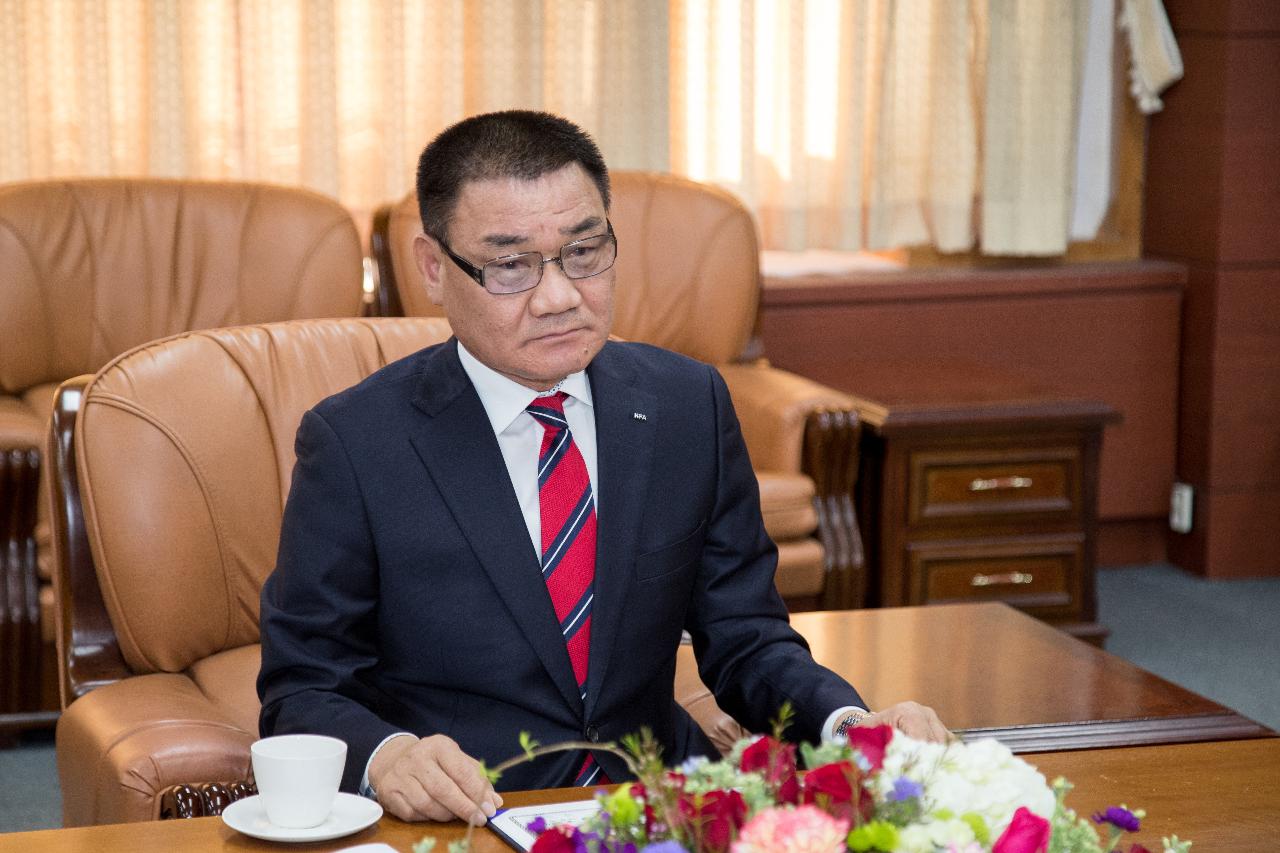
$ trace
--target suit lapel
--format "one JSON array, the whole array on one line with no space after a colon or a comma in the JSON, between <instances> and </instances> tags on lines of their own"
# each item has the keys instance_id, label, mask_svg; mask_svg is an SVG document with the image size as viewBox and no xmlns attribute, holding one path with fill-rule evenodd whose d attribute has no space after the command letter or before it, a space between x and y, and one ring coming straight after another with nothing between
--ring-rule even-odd
<instances>
[{"instance_id":1,"label":"suit lapel","mask_svg":"<svg viewBox=\"0 0 1280 853\"><path fill-rule=\"evenodd\" d=\"M458 358L455 339L429 352L421 380L412 403L427 416L410 439L475 555L517 625L525 635L553 682L572 708L583 707L564 642L541 572L537 555L526 533L526 527L497 442L481 403Z\"/></svg>"},{"instance_id":2,"label":"suit lapel","mask_svg":"<svg viewBox=\"0 0 1280 853\"><path fill-rule=\"evenodd\" d=\"M618 626L625 614L634 575L632 569L637 546L659 416L658 396L636 385L637 377L622 348L609 342L588 368L596 420L598 481L598 539L586 705L589 720L605 679Z\"/></svg>"}]
</instances>

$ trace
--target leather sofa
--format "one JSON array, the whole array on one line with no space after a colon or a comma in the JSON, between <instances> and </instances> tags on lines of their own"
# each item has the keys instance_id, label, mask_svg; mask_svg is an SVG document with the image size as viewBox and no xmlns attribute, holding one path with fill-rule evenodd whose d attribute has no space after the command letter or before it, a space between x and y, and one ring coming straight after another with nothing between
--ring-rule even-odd
<instances>
[{"instance_id":1,"label":"leather sofa","mask_svg":"<svg viewBox=\"0 0 1280 853\"><path fill-rule=\"evenodd\" d=\"M860 427L849 396L771 365L760 355L756 331L761 285L758 242L753 216L735 196L709 185L661 173L612 171L610 218L619 244L613 332L619 337L663 346L717 366L728 384L760 485L765 526L779 548L778 588L792 609L861 607L865 585L862 544L852 506L859 454ZM411 193L376 212L370 241L379 279L378 309L383 315L443 316L443 310L428 300L413 258L412 242L422 229L415 195Z\"/></svg>"},{"instance_id":2,"label":"leather sofa","mask_svg":"<svg viewBox=\"0 0 1280 853\"><path fill-rule=\"evenodd\" d=\"M114 356L144 342L189 329L308 317L358 316L362 309L362 262L359 238L350 214L335 201L302 189L247 183L136 179L79 179L0 184L0 638L0 728L51 722L58 707L57 670L53 652L55 600L49 583L48 532L43 501L38 499L42 445L56 387L66 378L98 370Z\"/></svg>"}]
</instances>

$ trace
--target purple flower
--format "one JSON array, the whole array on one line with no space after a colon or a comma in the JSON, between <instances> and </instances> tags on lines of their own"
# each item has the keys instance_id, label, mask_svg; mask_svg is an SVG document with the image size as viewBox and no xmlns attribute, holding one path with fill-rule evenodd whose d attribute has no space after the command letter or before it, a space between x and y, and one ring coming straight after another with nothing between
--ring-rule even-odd
<instances>
[{"instance_id":1,"label":"purple flower","mask_svg":"<svg viewBox=\"0 0 1280 853\"><path fill-rule=\"evenodd\" d=\"M682 845L675 841L668 840L649 845L643 848L643 853L689 853Z\"/></svg>"},{"instance_id":2,"label":"purple flower","mask_svg":"<svg viewBox=\"0 0 1280 853\"><path fill-rule=\"evenodd\" d=\"M906 777L900 777L894 783L893 789L887 798L891 801L902 801L920 797L923 792L922 786L914 781Z\"/></svg>"},{"instance_id":3,"label":"purple flower","mask_svg":"<svg viewBox=\"0 0 1280 853\"><path fill-rule=\"evenodd\" d=\"M1124 831L1135 832L1140 828L1140 820L1135 814L1123 807L1110 807L1101 813L1095 813L1091 818L1098 824L1108 823Z\"/></svg>"},{"instance_id":4,"label":"purple flower","mask_svg":"<svg viewBox=\"0 0 1280 853\"><path fill-rule=\"evenodd\" d=\"M537 817L526 825L526 829L532 834L537 835L546 831L548 827L544 817Z\"/></svg>"}]
</instances>

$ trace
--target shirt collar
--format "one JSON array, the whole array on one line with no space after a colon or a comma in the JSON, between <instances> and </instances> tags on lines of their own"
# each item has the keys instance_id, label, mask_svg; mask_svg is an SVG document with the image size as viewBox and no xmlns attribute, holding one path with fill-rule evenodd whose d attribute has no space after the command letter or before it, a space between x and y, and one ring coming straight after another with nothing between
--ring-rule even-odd
<instances>
[{"instance_id":1,"label":"shirt collar","mask_svg":"<svg viewBox=\"0 0 1280 853\"><path fill-rule=\"evenodd\" d=\"M459 341L457 348L462 367L475 388L496 435L501 434L507 429L535 398L551 392L540 392L520 384L497 372L480 361ZM593 404L591 389L585 371L578 371L567 376L556 385L553 391L564 391L571 397L589 406Z\"/></svg>"}]
</instances>

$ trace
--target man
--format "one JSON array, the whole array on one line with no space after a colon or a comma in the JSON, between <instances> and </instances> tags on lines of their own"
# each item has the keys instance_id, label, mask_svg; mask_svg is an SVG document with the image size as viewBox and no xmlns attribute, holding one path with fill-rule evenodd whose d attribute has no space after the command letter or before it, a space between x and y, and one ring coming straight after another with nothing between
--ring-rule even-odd
<instances>
[{"instance_id":1,"label":"man","mask_svg":"<svg viewBox=\"0 0 1280 853\"><path fill-rule=\"evenodd\" d=\"M474 117L445 130L421 155L417 187L425 233L414 246L428 296L446 309L456 338L393 364L305 414L297 436L297 461L283 523L278 565L262 592L261 733L315 732L336 735L350 745L343 788L371 792L399 818L484 821L502 803L475 760L492 765L516 752L521 730L545 745L565 740L614 741L647 725L672 763L715 750L673 698L674 661L682 630L690 632L702 675L725 710L752 730L763 731L785 701L797 711L791 735L810 740L833 736L868 717L854 688L813 661L774 588L776 550L763 530L756 483L724 382L711 367L647 345L609 342L617 244L608 221L609 175L595 144L575 125L545 113L509 112ZM627 768L609 753L560 753L512 768L498 783L506 790L623 780ZM909 702L869 716L925 738L947 736L932 710Z\"/></svg>"}]
</instances>

